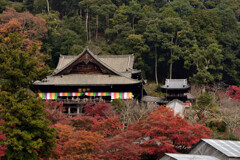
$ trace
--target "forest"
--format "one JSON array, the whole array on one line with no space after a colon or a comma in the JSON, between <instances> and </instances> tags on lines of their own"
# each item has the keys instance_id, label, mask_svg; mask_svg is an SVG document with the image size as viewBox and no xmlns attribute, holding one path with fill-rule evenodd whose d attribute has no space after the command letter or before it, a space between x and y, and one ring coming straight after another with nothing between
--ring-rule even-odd
<instances>
[{"instance_id":1,"label":"forest","mask_svg":"<svg viewBox=\"0 0 240 160\"><path fill-rule=\"evenodd\" d=\"M238 0L70 0L66 1L62 0L56 1L48 0L44 1L38 0L0 0L0 11L2 14L1 25L11 25L8 18L16 15L15 20L23 26L22 33L32 26L31 37L41 42L41 52L46 53L51 59L47 62L54 70L60 54L65 55L77 55L82 52L83 48L87 45L96 54L135 54L135 68L142 70L144 79L158 83L163 83L166 78L189 78L191 82L203 85L221 81L227 84L236 85L240 84L239 75L240 59L239 50L239 37L240 3ZM14 8L20 14L14 13L5 7Z\"/></svg>"},{"instance_id":2,"label":"forest","mask_svg":"<svg viewBox=\"0 0 240 160\"><path fill-rule=\"evenodd\" d=\"M240 70L239 35L240 5L240 0L67 0L0 0L0 159L25 159L58 159L67 160L86 159L120 160L124 159L133 160L139 159L146 160L152 160L160 158L164 153L186 153L202 138L209 138L239 140L240 126ZM65 109L62 104L55 101L44 101L31 91L32 84L37 80L41 80L52 73L56 66L60 55L77 55L81 53L86 45L94 54L105 55L112 54L116 55L129 54L135 54L135 68L142 70L144 79L157 85L162 84L166 78L188 78L191 84L192 93L196 92L197 100L184 116L175 115L172 110L164 106L148 105L130 101L115 100L110 104L104 103L86 104L84 115L71 117L63 113ZM147 87L152 92L158 91L158 88ZM203 87L206 87L206 92L201 92Z\"/></svg>"}]
</instances>

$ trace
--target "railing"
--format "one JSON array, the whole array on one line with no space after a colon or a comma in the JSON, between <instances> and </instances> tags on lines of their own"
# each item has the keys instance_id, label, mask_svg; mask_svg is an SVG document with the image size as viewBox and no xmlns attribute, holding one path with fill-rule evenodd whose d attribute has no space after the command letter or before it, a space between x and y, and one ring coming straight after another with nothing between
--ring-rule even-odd
<instances>
[{"instance_id":1,"label":"railing","mask_svg":"<svg viewBox=\"0 0 240 160\"><path fill-rule=\"evenodd\" d=\"M90 99L84 99L86 100L82 99L79 100L75 99L59 99L56 101L61 102L64 104L78 104L82 105L80 104L95 103L101 103L102 102L109 103L112 101L108 100L104 100Z\"/></svg>"}]
</instances>

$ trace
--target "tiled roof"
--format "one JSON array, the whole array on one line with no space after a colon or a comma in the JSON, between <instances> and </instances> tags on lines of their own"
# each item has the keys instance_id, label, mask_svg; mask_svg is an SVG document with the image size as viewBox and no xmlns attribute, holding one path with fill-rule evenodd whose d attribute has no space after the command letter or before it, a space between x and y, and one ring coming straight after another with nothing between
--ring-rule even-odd
<instances>
[{"instance_id":1,"label":"tiled roof","mask_svg":"<svg viewBox=\"0 0 240 160\"><path fill-rule=\"evenodd\" d=\"M134 56L132 55L94 55L97 57L103 62L115 70L121 73L131 71L133 70ZM75 59L76 59L77 56L60 55L59 61L56 70L57 71L61 70L64 67Z\"/></svg>"},{"instance_id":2,"label":"tiled roof","mask_svg":"<svg viewBox=\"0 0 240 160\"><path fill-rule=\"evenodd\" d=\"M84 85L88 86L95 85L111 85L116 84L114 85L129 84L137 84L142 82L140 81L123 76L113 75L94 74L68 74L70 75L54 76L49 76L45 81L43 80L42 82L38 81L34 82L34 85L53 85L58 86L56 85L67 86Z\"/></svg>"},{"instance_id":3,"label":"tiled roof","mask_svg":"<svg viewBox=\"0 0 240 160\"><path fill-rule=\"evenodd\" d=\"M164 101L159 97L145 96L144 96L142 100L146 102L156 102L159 103Z\"/></svg>"},{"instance_id":4,"label":"tiled roof","mask_svg":"<svg viewBox=\"0 0 240 160\"><path fill-rule=\"evenodd\" d=\"M187 79L166 79L165 84L166 85L161 86L161 88L166 89L187 89L191 87L187 84Z\"/></svg>"},{"instance_id":5,"label":"tiled roof","mask_svg":"<svg viewBox=\"0 0 240 160\"><path fill-rule=\"evenodd\" d=\"M95 55L86 47L82 53L77 56L60 56L59 62L54 74L52 76L48 76L45 80L41 81L42 82L38 81L34 82L34 85L52 85L59 86L57 85L66 86L82 86L87 85L85 86L98 85L111 85L138 84L142 82L142 81L134 79L131 78L131 71L133 68L133 63L134 59L133 55L121 55L113 56L115 55L101 56L97 56ZM115 74L111 75L107 74L69 74L65 75L59 74L76 61L86 52L90 54L90 56L100 63L109 70Z\"/></svg>"}]
</instances>

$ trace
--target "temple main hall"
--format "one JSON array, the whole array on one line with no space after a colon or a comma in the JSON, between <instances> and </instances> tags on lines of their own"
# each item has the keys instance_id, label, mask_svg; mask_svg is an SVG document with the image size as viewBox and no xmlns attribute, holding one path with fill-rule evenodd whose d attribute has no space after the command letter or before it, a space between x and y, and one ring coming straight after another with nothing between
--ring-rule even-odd
<instances>
[{"instance_id":1,"label":"temple main hall","mask_svg":"<svg viewBox=\"0 0 240 160\"><path fill-rule=\"evenodd\" d=\"M61 101L67 109L67 113L70 115L77 115L82 112L81 109L82 109L81 104L93 102L109 102L115 99L141 99L145 92L143 88L143 82L140 70L133 69L134 63L134 55L95 55L86 47L81 54L77 56L61 55L60 56L58 64L53 74L47 77L43 80L34 82L33 87L34 91L38 92L38 94L42 99L47 100L54 100Z\"/></svg>"}]
</instances>

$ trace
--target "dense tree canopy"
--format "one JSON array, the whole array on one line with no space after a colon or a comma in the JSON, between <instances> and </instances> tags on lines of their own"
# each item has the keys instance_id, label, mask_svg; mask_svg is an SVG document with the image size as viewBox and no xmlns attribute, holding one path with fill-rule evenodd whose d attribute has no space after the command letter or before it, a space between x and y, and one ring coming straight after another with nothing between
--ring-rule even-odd
<instances>
[{"instance_id":1,"label":"dense tree canopy","mask_svg":"<svg viewBox=\"0 0 240 160\"><path fill-rule=\"evenodd\" d=\"M42 101L36 97L36 95L29 89L34 81L44 78L49 72L49 67L45 65L46 55L40 52L41 47L41 43L39 40L43 38L47 31L45 24L45 20L37 18L28 12L20 13L17 12L13 9L7 9L0 19L1 30L0 37L0 109L1 125L0 123L1 139L0 143L1 151L1 156L7 159L30 159L49 158L51 154L53 154L55 142L55 129L50 127L51 122L45 118L46 114L44 109L45 107ZM3 141L5 134L7 139Z\"/></svg>"},{"instance_id":2,"label":"dense tree canopy","mask_svg":"<svg viewBox=\"0 0 240 160\"><path fill-rule=\"evenodd\" d=\"M39 156L44 158L49 157L53 150L55 139L55 134L54 129L49 126L51 122L45 119L44 104L39 100L37 100L35 96L30 91L21 89L14 94L4 91L0 91L0 116L3 121L3 124L1 124L0 129L3 133L7 134L7 141L1 141L1 144L7 146L6 154L7 159L37 159Z\"/></svg>"},{"instance_id":3,"label":"dense tree canopy","mask_svg":"<svg viewBox=\"0 0 240 160\"><path fill-rule=\"evenodd\" d=\"M52 1L52 0L41 1L37 0L31 1L21 1L3 0L1 4L0 12L2 12L1 21L1 32L6 33L12 31L22 31L28 38L33 39L42 40L43 44L42 51L48 53L53 59L48 63L53 67L55 67L60 54L71 55L78 55L86 45L101 48L96 54L135 54L137 68L142 70L144 78L161 82L166 78L185 78L192 77L193 83L199 76L201 80L197 81L203 84L210 83L221 80L227 83L235 85L240 84L239 78L240 74L238 69L240 65L239 45L240 35L239 37L240 2L236 0L214 0L209 1L189 0L173 0L169 1L163 0L146 1L138 0L100 0L102 1L90 0ZM211 62L210 69L205 69L190 65L193 61L190 57L198 56L198 54L205 56L214 45L218 51L215 57L219 57L216 63ZM44 27L46 22L48 32ZM35 17L31 14L36 14L39 18ZM203 79L208 75L209 79ZM12 7L13 9L5 7Z\"/></svg>"}]
</instances>

